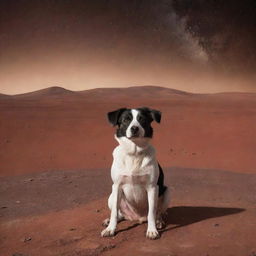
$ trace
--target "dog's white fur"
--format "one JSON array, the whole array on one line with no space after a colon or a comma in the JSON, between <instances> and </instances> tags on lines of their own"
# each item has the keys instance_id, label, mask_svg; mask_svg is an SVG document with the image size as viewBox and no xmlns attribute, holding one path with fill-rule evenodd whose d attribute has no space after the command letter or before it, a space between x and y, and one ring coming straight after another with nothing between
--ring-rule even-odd
<instances>
[{"instance_id":1,"label":"dog's white fur","mask_svg":"<svg viewBox=\"0 0 256 256\"><path fill-rule=\"evenodd\" d=\"M159 175L159 170L158 163L155 156L155 150L149 142L151 139L143 137L144 128L139 127L140 136L136 138L122 137L119 138L115 137L119 144L113 151L113 162L111 170L111 177L113 181L112 192L108 200L108 205L111 211L108 227L101 232L101 236L110 236L114 235L118 221L124 218L142 221L148 220L148 226L146 236L151 239L159 237L156 225L156 218L166 211L169 201L169 192L167 188L164 194L160 197L158 197L158 187L157 183ZM133 120L127 130L129 135L129 130L132 125L139 125L136 120L137 110L132 110ZM131 217L123 211L120 210L120 203L122 203L129 211L133 213Z\"/></svg>"},{"instance_id":2,"label":"dog's white fur","mask_svg":"<svg viewBox=\"0 0 256 256\"><path fill-rule=\"evenodd\" d=\"M131 110L133 116L133 120L132 121L128 127L126 133L127 138L131 138L132 136L131 127L136 126L140 129L139 130L140 137L143 137L145 132L141 125L140 124L137 120L138 111L134 109Z\"/></svg>"}]
</instances>

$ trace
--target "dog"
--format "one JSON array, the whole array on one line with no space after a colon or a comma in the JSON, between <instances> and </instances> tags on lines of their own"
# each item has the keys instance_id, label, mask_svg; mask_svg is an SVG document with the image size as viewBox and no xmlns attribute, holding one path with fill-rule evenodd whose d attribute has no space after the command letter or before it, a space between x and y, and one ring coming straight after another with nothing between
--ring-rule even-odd
<instances>
[{"instance_id":1,"label":"dog","mask_svg":"<svg viewBox=\"0 0 256 256\"><path fill-rule=\"evenodd\" d=\"M112 192L109 197L108 202L108 206L111 212L110 218L103 221L103 225L107 227L100 233L102 237L114 236L117 225L117 223L123 220L135 220L140 222L138 223L148 222L146 237L150 239L154 239L159 238L159 234L158 229L162 229L164 226L163 216L167 209L170 197L168 187L164 185L164 176L163 171L156 159L154 147L149 143L153 135L153 129L151 126L152 121L161 122L161 112L147 107L142 108L132 109L122 108L108 113L108 120L113 126L117 126L115 137L119 144L113 151L113 161L111 169L111 176L113 183L112 188Z\"/></svg>"}]
</instances>

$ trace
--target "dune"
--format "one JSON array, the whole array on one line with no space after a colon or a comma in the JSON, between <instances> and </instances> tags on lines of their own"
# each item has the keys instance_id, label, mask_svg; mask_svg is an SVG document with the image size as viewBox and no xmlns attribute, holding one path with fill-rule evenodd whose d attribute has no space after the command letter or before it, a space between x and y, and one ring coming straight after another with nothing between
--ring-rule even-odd
<instances>
[{"instance_id":1,"label":"dune","mask_svg":"<svg viewBox=\"0 0 256 256\"><path fill-rule=\"evenodd\" d=\"M98 88L79 92L84 95L92 95L100 97L112 97L110 98L119 97L125 97L125 98L129 97L134 99L135 98L159 97L159 99L162 99L163 97L184 95L193 95L190 93L186 93L188 92L173 89L156 86L150 85L146 85L148 86L139 86L123 88Z\"/></svg>"},{"instance_id":2,"label":"dune","mask_svg":"<svg viewBox=\"0 0 256 256\"><path fill-rule=\"evenodd\" d=\"M50 97L59 96L63 96L68 94L72 94L74 92L61 87L56 86L52 86L54 87L51 87L35 91L26 93L13 95L12 98L33 98Z\"/></svg>"},{"instance_id":3,"label":"dune","mask_svg":"<svg viewBox=\"0 0 256 256\"><path fill-rule=\"evenodd\" d=\"M11 95L7 95L1 94L4 96L12 97L14 99L23 98L32 99L36 98L37 99L48 97L50 98L53 97L70 96L68 97L77 96L92 97L104 99L104 96L108 101L108 98L119 98L117 97L125 98L129 97L136 98L141 98L152 97L152 96L161 98L170 96L189 95L193 94L187 92L173 89L150 85L146 86L142 86L122 88L98 88L81 91L76 91L68 90L64 88L56 86L50 87L43 89L31 92L21 94Z\"/></svg>"},{"instance_id":4,"label":"dune","mask_svg":"<svg viewBox=\"0 0 256 256\"><path fill-rule=\"evenodd\" d=\"M0 99L9 98L11 96L4 94L0 93Z\"/></svg>"}]
</instances>

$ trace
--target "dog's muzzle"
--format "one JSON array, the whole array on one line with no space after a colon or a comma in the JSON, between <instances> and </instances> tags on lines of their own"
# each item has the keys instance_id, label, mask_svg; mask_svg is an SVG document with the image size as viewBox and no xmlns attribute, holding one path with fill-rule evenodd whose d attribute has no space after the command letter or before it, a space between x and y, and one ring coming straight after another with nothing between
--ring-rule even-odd
<instances>
[{"instance_id":1,"label":"dog's muzzle","mask_svg":"<svg viewBox=\"0 0 256 256\"><path fill-rule=\"evenodd\" d=\"M139 127L137 126L133 126L130 128L131 136L132 137L138 137L139 135Z\"/></svg>"}]
</instances>

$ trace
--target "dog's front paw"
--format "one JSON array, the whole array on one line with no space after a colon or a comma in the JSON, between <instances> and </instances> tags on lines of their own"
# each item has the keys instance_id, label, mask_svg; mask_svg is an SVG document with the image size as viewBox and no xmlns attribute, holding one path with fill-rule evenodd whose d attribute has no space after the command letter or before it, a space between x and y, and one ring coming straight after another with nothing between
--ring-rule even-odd
<instances>
[{"instance_id":1,"label":"dog's front paw","mask_svg":"<svg viewBox=\"0 0 256 256\"><path fill-rule=\"evenodd\" d=\"M154 239L156 239L160 237L160 236L157 230L147 230L146 237L153 240Z\"/></svg>"},{"instance_id":2,"label":"dog's front paw","mask_svg":"<svg viewBox=\"0 0 256 256\"><path fill-rule=\"evenodd\" d=\"M110 237L115 235L115 230L107 227L107 228L102 231L101 234L102 237Z\"/></svg>"}]
</instances>

